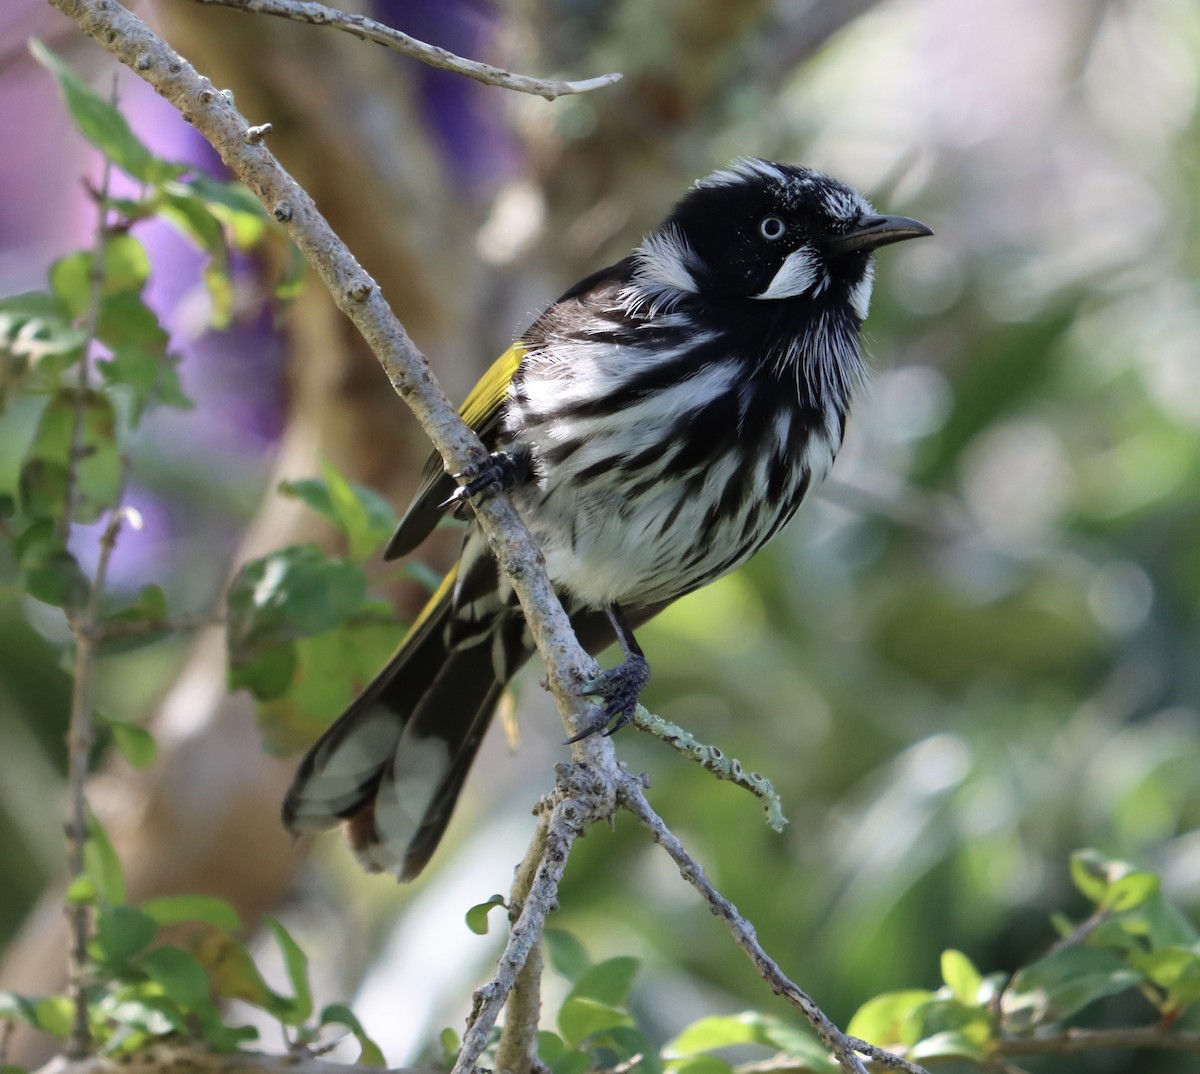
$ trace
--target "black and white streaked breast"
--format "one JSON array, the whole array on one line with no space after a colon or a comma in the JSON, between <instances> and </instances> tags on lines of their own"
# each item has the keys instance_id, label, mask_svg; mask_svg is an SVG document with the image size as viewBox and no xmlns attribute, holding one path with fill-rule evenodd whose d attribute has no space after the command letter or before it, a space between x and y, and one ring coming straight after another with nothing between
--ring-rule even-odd
<instances>
[{"instance_id":1,"label":"black and white streaked breast","mask_svg":"<svg viewBox=\"0 0 1200 1074\"><path fill-rule=\"evenodd\" d=\"M815 253L810 258L798 244L772 264L749 263L744 281L723 265L709 275L705 242L687 215L687 199L634 256L584 281L547 310L523 338L528 351L510 390L503 438L530 451L535 480L513 492L557 586L589 605L638 607L676 598L738 567L786 524L811 486L825 478L842 443L847 410L864 371L857 338L872 286L865 257L852 280L830 278ZM820 211L852 219L871 209L855 192L826 179L816 192L804 186L812 172L756 174L754 161L743 172L717 174L697 185L695 197L721 201L738 182L784 184L783 198L817 197Z\"/></svg>"}]
</instances>

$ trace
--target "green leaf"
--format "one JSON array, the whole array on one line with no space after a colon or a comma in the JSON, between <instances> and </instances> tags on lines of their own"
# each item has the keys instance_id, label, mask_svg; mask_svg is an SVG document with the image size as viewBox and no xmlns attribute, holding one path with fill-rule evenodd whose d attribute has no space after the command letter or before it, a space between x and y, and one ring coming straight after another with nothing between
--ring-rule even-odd
<instances>
[{"instance_id":1,"label":"green leaf","mask_svg":"<svg viewBox=\"0 0 1200 1074\"><path fill-rule=\"evenodd\" d=\"M187 922L203 922L226 930L238 930L242 925L236 909L223 899L204 895L176 895L153 898L143 903L141 909L161 926L172 925Z\"/></svg>"},{"instance_id":2,"label":"green leaf","mask_svg":"<svg viewBox=\"0 0 1200 1074\"><path fill-rule=\"evenodd\" d=\"M68 996L62 995L54 995L41 998L35 1005L35 1018L37 1027L55 1036L64 1038L70 1035L74 1020L74 1005Z\"/></svg>"},{"instance_id":3,"label":"green leaf","mask_svg":"<svg viewBox=\"0 0 1200 1074\"><path fill-rule=\"evenodd\" d=\"M1130 956L1133 964L1157 986L1167 992L1169 1004L1174 1007L1189 1006L1200 1001L1200 953L1190 948L1173 947L1147 952L1134 951Z\"/></svg>"},{"instance_id":4,"label":"green leaf","mask_svg":"<svg viewBox=\"0 0 1200 1074\"><path fill-rule=\"evenodd\" d=\"M8 991L0 990L0 1019L5 1019L21 1021L33 1027L38 1027L37 1012L37 1000Z\"/></svg>"},{"instance_id":5,"label":"green leaf","mask_svg":"<svg viewBox=\"0 0 1200 1074\"><path fill-rule=\"evenodd\" d=\"M472 932L478 935L486 935L488 931L488 913L497 906L504 907L505 901L501 894L495 894L486 901L475 905L468 909L465 916L465 920L468 927Z\"/></svg>"},{"instance_id":6,"label":"green leaf","mask_svg":"<svg viewBox=\"0 0 1200 1074\"><path fill-rule=\"evenodd\" d=\"M881 994L869 1000L855 1013L846 1029L848 1035L859 1037L881 1046L901 1045L910 1046L919 1038L920 1030L917 1012L928 1002L934 998L934 993L927 990L911 989Z\"/></svg>"},{"instance_id":7,"label":"green leaf","mask_svg":"<svg viewBox=\"0 0 1200 1074\"><path fill-rule=\"evenodd\" d=\"M564 1040L570 1047L577 1047L588 1037L616 1026L629 1026L635 1023L625 1011L587 997L578 996L566 999L558 1013L557 1024Z\"/></svg>"},{"instance_id":8,"label":"green leaf","mask_svg":"<svg viewBox=\"0 0 1200 1074\"><path fill-rule=\"evenodd\" d=\"M126 905L105 905L101 906L97 915L96 929L93 944L97 957L106 962L121 963L148 947L158 933L158 924L153 917L142 910Z\"/></svg>"},{"instance_id":9,"label":"green leaf","mask_svg":"<svg viewBox=\"0 0 1200 1074\"><path fill-rule=\"evenodd\" d=\"M949 1031L938 1033L917 1042L908 1052L906 1058L919 1063L934 1060L965 1058L981 1064L987 1062L991 1057L989 1050L972 1040L968 1035L958 1032Z\"/></svg>"},{"instance_id":10,"label":"green leaf","mask_svg":"<svg viewBox=\"0 0 1200 1074\"><path fill-rule=\"evenodd\" d=\"M661 1051L664 1058L671 1059L687 1057L742 1044L767 1044L762 1031L762 1016L758 1012L748 1011L739 1014L720 1016L710 1016L699 1020L686 1027L679 1035L665 1044Z\"/></svg>"},{"instance_id":11,"label":"green leaf","mask_svg":"<svg viewBox=\"0 0 1200 1074\"><path fill-rule=\"evenodd\" d=\"M162 988L165 995L187 1012L211 1007L211 991L208 973L203 965L190 953L178 947L167 945L154 948L140 957L138 961L139 967Z\"/></svg>"},{"instance_id":12,"label":"green leaf","mask_svg":"<svg viewBox=\"0 0 1200 1074\"><path fill-rule=\"evenodd\" d=\"M113 905L124 904L127 900L126 888L120 863L114 848L103 827L94 815L88 815L88 838L84 848L84 858L85 872L92 880L99 898Z\"/></svg>"},{"instance_id":13,"label":"green leaf","mask_svg":"<svg viewBox=\"0 0 1200 1074\"><path fill-rule=\"evenodd\" d=\"M58 260L51 266L49 277L52 289L62 302L69 317L77 319L86 315L92 307L94 289L98 284L102 300L119 296L138 297L148 281L151 267L148 254L140 241L127 232L109 235L104 243L98 277L94 253L88 250L74 252ZM105 326L111 330L114 316L110 314Z\"/></svg>"},{"instance_id":14,"label":"green leaf","mask_svg":"<svg viewBox=\"0 0 1200 1074\"><path fill-rule=\"evenodd\" d=\"M1120 993L1141 981L1141 974L1129 967L1119 954L1107 949L1073 946L1064 948L1018 971L1001 999L1001 1010L1009 1029L1022 1033L1042 1023L1062 1021L1095 1000Z\"/></svg>"},{"instance_id":15,"label":"green leaf","mask_svg":"<svg viewBox=\"0 0 1200 1074\"><path fill-rule=\"evenodd\" d=\"M610 1048L621 1062L626 1063L640 1056L637 1062L631 1069L644 1074L662 1074L664 1065L653 1042L639 1028L626 1026L614 1026L603 1032L596 1040L601 1046Z\"/></svg>"},{"instance_id":16,"label":"green leaf","mask_svg":"<svg viewBox=\"0 0 1200 1074\"><path fill-rule=\"evenodd\" d=\"M96 903L97 897L95 884L91 877L84 875L74 877L69 886L65 898L68 905L92 905Z\"/></svg>"},{"instance_id":17,"label":"green leaf","mask_svg":"<svg viewBox=\"0 0 1200 1074\"><path fill-rule=\"evenodd\" d=\"M559 974L572 983L576 983L592 963L581 941L571 933L555 929L547 929L544 934L545 947L551 967Z\"/></svg>"},{"instance_id":18,"label":"green leaf","mask_svg":"<svg viewBox=\"0 0 1200 1074\"><path fill-rule=\"evenodd\" d=\"M622 1007L627 1003L634 979L640 966L640 960L629 956L619 956L596 964L587 969L574 984L567 998L586 998L611 1007Z\"/></svg>"},{"instance_id":19,"label":"green leaf","mask_svg":"<svg viewBox=\"0 0 1200 1074\"><path fill-rule=\"evenodd\" d=\"M1105 893L1102 904L1103 908L1114 913L1126 912L1141 907L1148 899L1159 891L1161 886L1160 878L1151 872L1139 870L1133 870L1111 883Z\"/></svg>"},{"instance_id":20,"label":"green leaf","mask_svg":"<svg viewBox=\"0 0 1200 1074\"><path fill-rule=\"evenodd\" d=\"M279 643L322 634L341 626L358 611L366 595L366 580L360 567L346 560L329 557L315 544L290 546L246 564L234 579L228 594L230 650L235 666L240 660Z\"/></svg>"},{"instance_id":21,"label":"green leaf","mask_svg":"<svg viewBox=\"0 0 1200 1074\"><path fill-rule=\"evenodd\" d=\"M125 118L114 106L91 90L72 69L40 41L33 40L29 49L36 59L54 75L58 82L65 101L77 127L86 139L98 148L112 161L133 177L151 183L182 172L183 166L170 164L155 157L133 132Z\"/></svg>"},{"instance_id":22,"label":"green leaf","mask_svg":"<svg viewBox=\"0 0 1200 1074\"><path fill-rule=\"evenodd\" d=\"M366 1033L358 1019L348 1007L342 1004L329 1004L323 1010L320 1017L320 1025L342 1025L349 1029L360 1045L360 1054L357 1060L357 1064L383 1067L387 1065L385 1058L377 1043Z\"/></svg>"},{"instance_id":23,"label":"green leaf","mask_svg":"<svg viewBox=\"0 0 1200 1074\"><path fill-rule=\"evenodd\" d=\"M56 526L52 520L42 519L32 524L14 541L14 551L19 561L21 586L29 596L56 607L79 608L87 601L91 587L90 581L75 558L62 543Z\"/></svg>"},{"instance_id":24,"label":"green leaf","mask_svg":"<svg viewBox=\"0 0 1200 1074\"><path fill-rule=\"evenodd\" d=\"M678 1036L663 1047L662 1056L670 1061L735 1046L751 1044L772 1048L797 1059L808 1069L835 1074L839 1068L823 1045L809 1032L781 1019L754 1011L748 1011L733 1015L706 1017L685 1028Z\"/></svg>"},{"instance_id":25,"label":"green leaf","mask_svg":"<svg viewBox=\"0 0 1200 1074\"><path fill-rule=\"evenodd\" d=\"M231 659L229 678L229 690L247 689L261 702L283 697L292 684L298 662L296 646L292 644L284 644L248 658L240 658L236 663Z\"/></svg>"},{"instance_id":26,"label":"green leaf","mask_svg":"<svg viewBox=\"0 0 1200 1074\"><path fill-rule=\"evenodd\" d=\"M155 759L157 748L156 740L146 729L128 722L105 718L105 722L112 734L114 743L125 760L136 769L144 769L150 766Z\"/></svg>"},{"instance_id":27,"label":"green leaf","mask_svg":"<svg viewBox=\"0 0 1200 1074\"><path fill-rule=\"evenodd\" d=\"M283 1012L272 1011L286 1024L296 1026L302 1025L312 1015L313 1009L312 997L308 976L308 959L306 955L280 922L269 917L266 922L271 929L283 954L286 970L294 992L294 998L289 1002L288 1009Z\"/></svg>"},{"instance_id":28,"label":"green leaf","mask_svg":"<svg viewBox=\"0 0 1200 1074\"><path fill-rule=\"evenodd\" d=\"M969 958L961 952L953 949L949 949L943 952L941 960L941 970L943 979L954 997L964 1004L972 1005L979 1003L979 994L982 983L982 977Z\"/></svg>"},{"instance_id":29,"label":"green leaf","mask_svg":"<svg viewBox=\"0 0 1200 1074\"><path fill-rule=\"evenodd\" d=\"M538 1031L538 1057L550 1070L554 1074L585 1074L592 1066L591 1058L587 1053L573 1048L568 1048L564 1041L556 1034L546 1031Z\"/></svg>"},{"instance_id":30,"label":"green leaf","mask_svg":"<svg viewBox=\"0 0 1200 1074\"><path fill-rule=\"evenodd\" d=\"M371 489L350 483L326 461L322 466L324 478L281 483L279 492L299 499L337 526L348 538L351 558L357 562L363 562L372 556L379 545L390 538L398 523L395 513L387 500Z\"/></svg>"},{"instance_id":31,"label":"green leaf","mask_svg":"<svg viewBox=\"0 0 1200 1074\"><path fill-rule=\"evenodd\" d=\"M49 402L43 412L20 475L22 502L31 518L65 519L67 507L67 475L74 452L77 419L80 435L76 472L75 520L85 522L96 522L116 501L121 489L123 470L117 438L116 415L110 399L98 393L61 390Z\"/></svg>"},{"instance_id":32,"label":"green leaf","mask_svg":"<svg viewBox=\"0 0 1200 1074\"><path fill-rule=\"evenodd\" d=\"M674 1074L732 1074L732 1068L729 1063L710 1055L700 1055L669 1064L669 1070Z\"/></svg>"}]
</instances>

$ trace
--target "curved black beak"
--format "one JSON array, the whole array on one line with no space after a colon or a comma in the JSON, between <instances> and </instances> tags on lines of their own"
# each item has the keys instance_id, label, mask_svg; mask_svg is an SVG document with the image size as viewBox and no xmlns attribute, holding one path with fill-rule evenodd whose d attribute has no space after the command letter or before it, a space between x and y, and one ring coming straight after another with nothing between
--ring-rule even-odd
<instances>
[{"instance_id":1,"label":"curved black beak","mask_svg":"<svg viewBox=\"0 0 1200 1074\"><path fill-rule=\"evenodd\" d=\"M933 235L932 229L915 219L896 215L863 216L848 233L825 241L828 250L836 256L854 253L868 253L882 246L914 238Z\"/></svg>"}]
</instances>

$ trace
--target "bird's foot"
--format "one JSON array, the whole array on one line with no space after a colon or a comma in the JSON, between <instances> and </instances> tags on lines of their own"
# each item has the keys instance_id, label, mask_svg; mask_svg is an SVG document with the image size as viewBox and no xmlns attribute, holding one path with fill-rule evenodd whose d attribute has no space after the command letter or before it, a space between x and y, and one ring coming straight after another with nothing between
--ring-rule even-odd
<instances>
[{"instance_id":1,"label":"bird's foot","mask_svg":"<svg viewBox=\"0 0 1200 1074\"><path fill-rule=\"evenodd\" d=\"M457 515L469 501L483 499L514 487L527 473L528 461L518 454L502 451L490 453L486 461L468 464L461 472L452 475L455 479L463 482L450 497L438 505L439 509L452 508Z\"/></svg>"},{"instance_id":2,"label":"bird's foot","mask_svg":"<svg viewBox=\"0 0 1200 1074\"><path fill-rule=\"evenodd\" d=\"M624 662L616 667L601 672L589 681L578 691L580 695L600 699L604 705L594 720L580 732L568 739L566 744L572 744L599 732L609 737L622 727L631 722L642 691L651 677L649 663L640 653L630 653Z\"/></svg>"}]
</instances>

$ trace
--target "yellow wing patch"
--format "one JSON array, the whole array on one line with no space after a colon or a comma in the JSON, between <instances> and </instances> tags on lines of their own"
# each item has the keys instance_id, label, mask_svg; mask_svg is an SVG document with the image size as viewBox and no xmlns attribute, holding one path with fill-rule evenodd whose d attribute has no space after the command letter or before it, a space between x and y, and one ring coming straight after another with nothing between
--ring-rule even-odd
<instances>
[{"instance_id":1,"label":"yellow wing patch","mask_svg":"<svg viewBox=\"0 0 1200 1074\"><path fill-rule=\"evenodd\" d=\"M459 410L463 418L477 432L497 415L507 396L509 386L526 352L525 346L517 342L501 355L477 383Z\"/></svg>"}]
</instances>

